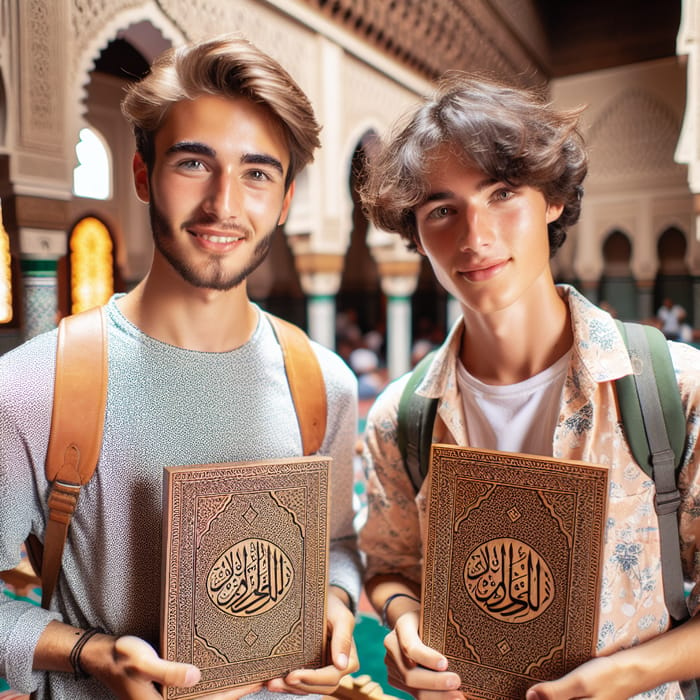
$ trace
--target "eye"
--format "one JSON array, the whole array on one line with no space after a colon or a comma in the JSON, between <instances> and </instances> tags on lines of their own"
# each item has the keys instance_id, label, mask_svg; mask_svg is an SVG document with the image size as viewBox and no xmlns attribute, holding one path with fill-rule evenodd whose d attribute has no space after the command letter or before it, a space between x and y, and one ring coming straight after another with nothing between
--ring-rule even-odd
<instances>
[{"instance_id":1,"label":"eye","mask_svg":"<svg viewBox=\"0 0 700 700\"><path fill-rule=\"evenodd\" d=\"M427 218L435 220L442 219L448 216L453 212L452 208L446 205L442 205L437 207L429 212Z\"/></svg>"},{"instance_id":2,"label":"eye","mask_svg":"<svg viewBox=\"0 0 700 700\"><path fill-rule=\"evenodd\" d=\"M180 161L177 165L178 168L185 170L192 171L201 170L205 168L204 164L201 160L195 159L188 159L186 160Z\"/></svg>"},{"instance_id":3,"label":"eye","mask_svg":"<svg viewBox=\"0 0 700 700\"><path fill-rule=\"evenodd\" d=\"M253 170L249 172L249 177L254 180L263 181L271 179L266 172L262 170L256 169L258 170Z\"/></svg>"},{"instance_id":4,"label":"eye","mask_svg":"<svg viewBox=\"0 0 700 700\"><path fill-rule=\"evenodd\" d=\"M507 201L513 197L515 193L511 190L506 188L498 188L492 195L492 200L499 202L503 201Z\"/></svg>"}]
</instances>

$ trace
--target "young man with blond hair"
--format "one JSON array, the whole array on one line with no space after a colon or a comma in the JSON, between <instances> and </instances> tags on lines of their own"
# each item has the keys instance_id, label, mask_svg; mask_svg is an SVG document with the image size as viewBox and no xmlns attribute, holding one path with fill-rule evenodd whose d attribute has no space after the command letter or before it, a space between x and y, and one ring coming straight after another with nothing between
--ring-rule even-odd
<instances>
[{"instance_id":1,"label":"young man with blond hair","mask_svg":"<svg viewBox=\"0 0 700 700\"><path fill-rule=\"evenodd\" d=\"M265 258L273 237L288 215L297 173L312 159L320 131L308 99L282 67L247 41L225 35L170 50L154 62L150 75L130 87L123 103L123 112L135 130L137 150L132 163L137 196L148 204L155 249L149 273L130 293L113 297L106 306L109 343L109 383L102 449L95 476L83 488L64 551L63 566L50 611L0 595L0 672L15 689L42 698L69 700L116 697L137 700L162 697L159 687L190 687L200 680L199 668L160 659L156 651L159 626L161 497L164 466L275 459L302 455L301 438L280 348L269 319L247 296L246 279ZM358 665L352 635L361 575L352 522L353 447L356 435L356 380L337 355L312 342L327 389L327 430L319 453L331 456L330 568L327 612L330 661L323 669L296 669L283 678L210 695L212 699L233 698L252 692L328 693ZM16 566L24 539L32 533L43 541L48 485L43 471L50 423L56 337L53 332L35 338L0 359L0 571Z\"/></svg>"}]
</instances>

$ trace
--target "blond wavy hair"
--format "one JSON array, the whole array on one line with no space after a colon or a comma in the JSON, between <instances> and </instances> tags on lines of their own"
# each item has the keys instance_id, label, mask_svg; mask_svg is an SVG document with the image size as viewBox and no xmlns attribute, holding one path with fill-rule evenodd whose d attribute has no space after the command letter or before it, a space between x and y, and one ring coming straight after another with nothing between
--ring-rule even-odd
<instances>
[{"instance_id":1,"label":"blond wavy hair","mask_svg":"<svg viewBox=\"0 0 700 700\"><path fill-rule=\"evenodd\" d=\"M313 160L314 150L320 146L320 128L309 99L284 68L276 61L241 36L228 34L169 49L155 59L147 76L129 86L122 102L122 111L134 132L137 148L150 171L154 158L154 137L173 104L205 95L232 97L245 97L267 108L280 124L287 138L290 154L290 164L286 179L287 188L304 166Z\"/></svg>"}]
</instances>

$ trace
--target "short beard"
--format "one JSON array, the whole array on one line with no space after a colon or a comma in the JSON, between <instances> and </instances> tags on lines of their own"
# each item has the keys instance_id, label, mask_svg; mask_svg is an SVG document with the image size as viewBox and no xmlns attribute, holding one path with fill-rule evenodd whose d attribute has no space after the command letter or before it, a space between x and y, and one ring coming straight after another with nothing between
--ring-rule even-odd
<instances>
[{"instance_id":1,"label":"short beard","mask_svg":"<svg viewBox=\"0 0 700 700\"><path fill-rule=\"evenodd\" d=\"M176 271L186 282L195 287L220 291L227 291L238 286L246 280L253 271L259 267L269 253L277 227L265 235L255 246L252 257L243 269L234 273L226 273L222 259L213 255L205 266L195 267L182 258L170 244L174 238L172 230L169 226L164 217L151 197L149 204L149 214L155 247Z\"/></svg>"}]
</instances>

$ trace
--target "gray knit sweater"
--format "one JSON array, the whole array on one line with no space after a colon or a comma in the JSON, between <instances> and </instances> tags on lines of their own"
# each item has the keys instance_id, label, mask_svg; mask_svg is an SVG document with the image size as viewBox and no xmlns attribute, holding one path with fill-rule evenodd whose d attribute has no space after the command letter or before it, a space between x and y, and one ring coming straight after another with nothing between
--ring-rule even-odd
<instances>
[{"instance_id":1,"label":"gray knit sweater","mask_svg":"<svg viewBox=\"0 0 700 700\"><path fill-rule=\"evenodd\" d=\"M148 338L122 316L112 298L107 307L109 323L109 389L102 451L95 477L83 488L64 553L63 566L51 612L0 594L0 672L18 692L37 692L37 697L72 700L110 697L108 691L93 680L75 681L70 674L31 672L32 658L37 641L49 621L56 618L80 627L100 627L115 635L136 634L157 647L159 623L161 503L163 466L281 458L301 454L301 441L284 370L281 350L264 315L248 344L227 353L208 353L185 350ZM37 337L0 358L0 571L18 564L20 546L30 532L43 539L48 487L43 470L49 430L55 355L54 331ZM351 371L338 356L318 344L313 344L325 378L328 401L327 433L320 453L332 456L330 581L347 590L356 602L361 585L352 519L353 447L356 437L356 381Z\"/></svg>"}]
</instances>

